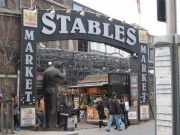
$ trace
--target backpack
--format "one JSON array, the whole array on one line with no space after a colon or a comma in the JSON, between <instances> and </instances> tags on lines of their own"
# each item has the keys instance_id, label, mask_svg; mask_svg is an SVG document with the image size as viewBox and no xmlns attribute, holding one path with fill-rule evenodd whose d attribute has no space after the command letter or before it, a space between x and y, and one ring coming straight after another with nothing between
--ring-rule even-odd
<instances>
[{"instance_id":1,"label":"backpack","mask_svg":"<svg viewBox=\"0 0 180 135\"><path fill-rule=\"evenodd\" d=\"M58 113L65 113L69 114L69 108L66 104L66 103L62 105L59 105L58 109Z\"/></svg>"}]
</instances>

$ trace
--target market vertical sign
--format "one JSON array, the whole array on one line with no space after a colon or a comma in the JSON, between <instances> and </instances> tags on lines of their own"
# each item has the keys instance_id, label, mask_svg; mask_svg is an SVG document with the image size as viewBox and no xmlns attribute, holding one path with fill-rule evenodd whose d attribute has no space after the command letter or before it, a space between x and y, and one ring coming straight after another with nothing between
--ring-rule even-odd
<instances>
[{"instance_id":1,"label":"market vertical sign","mask_svg":"<svg viewBox=\"0 0 180 135\"><path fill-rule=\"evenodd\" d=\"M147 31L139 30L139 35L140 51L139 57L140 63L139 61L140 65L140 75L142 75L138 77L140 77L140 104L145 104L149 102L148 99L148 48L147 44L148 40Z\"/></svg>"},{"instance_id":2,"label":"market vertical sign","mask_svg":"<svg viewBox=\"0 0 180 135\"><path fill-rule=\"evenodd\" d=\"M35 107L35 99L36 75L36 38L35 40L36 36L35 35L37 27L37 14L33 13L33 11L29 9L23 9L22 14L22 23L21 42L21 82L20 87L21 85L20 98L20 103L21 107Z\"/></svg>"}]
</instances>

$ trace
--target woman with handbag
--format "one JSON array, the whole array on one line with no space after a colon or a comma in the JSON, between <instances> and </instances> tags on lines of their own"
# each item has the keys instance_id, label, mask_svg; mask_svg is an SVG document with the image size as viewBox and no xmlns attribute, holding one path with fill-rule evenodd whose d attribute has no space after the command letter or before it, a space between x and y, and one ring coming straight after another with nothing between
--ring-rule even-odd
<instances>
[{"instance_id":1,"label":"woman with handbag","mask_svg":"<svg viewBox=\"0 0 180 135\"><path fill-rule=\"evenodd\" d=\"M98 115L99 117L99 127L100 129L102 125L103 126L105 127L105 125L103 121L103 120L107 118L104 112L104 106L102 98L98 98L96 102L97 106Z\"/></svg>"}]
</instances>

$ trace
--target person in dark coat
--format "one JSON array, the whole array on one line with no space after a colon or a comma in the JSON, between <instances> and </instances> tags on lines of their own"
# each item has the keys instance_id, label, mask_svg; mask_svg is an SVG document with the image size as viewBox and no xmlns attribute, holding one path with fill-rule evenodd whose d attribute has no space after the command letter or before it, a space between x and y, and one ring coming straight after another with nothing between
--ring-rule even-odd
<instances>
[{"instance_id":1,"label":"person in dark coat","mask_svg":"<svg viewBox=\"0 0 180 135\"><path fill-rule=\"evenodd\" d=\"M58 116L58 127L59 129L63 127L64 127L64 131L68 131L68 119L69 115L70 105L69 105L67 100L67 96L65 93L61 95L59 103L59 107L58 111L59 109Z\"/></svg>"},{"instance_id":2,"label":"person in dark coat","mask_svg":"<svg viewBox=\"0 0 180 135\"><path fill-rule=\"evenodd\" d=\"M102 125L103 126L105 127L105 125L103 121L103 120L107 118L104 112L104 106L102 98L98 98L97 102L96 100L98 114L99 118L99 127L100 129Z\"/></svg>"},{"instance_id":3,"label":"person in dark coat","mask_svg":"<svg viewBox=\"0 0 180 135\"><path fill-rule=\"evenodd\" d=\"M114 118L116 122L116 124L118 131L122 131L121 127L120 126L119 119L119 115L122 114L118 100L116 97L117 96L116 92L113 92L112 94L112 98L109 99L107 107L108 107L109 114L109 118L106 131L109 132L110 132L110 128L113 121Z\"/></svg>"},{"instance_id":4,"label":"person in dark coat","mask_svg":"<svg viewBox=\"0 0 180 135\"><path fill-rule=\"evenodd\" d=\"M122 114L123 118L119 118L119 120L120 126L125 125L125 129L127 129L127 126L124 119L125 119L125 108L124 99L122 97L118 99L120 107ZM117 125L115 128L116 131L117 127Z\"/></svg>"}]
</instances>

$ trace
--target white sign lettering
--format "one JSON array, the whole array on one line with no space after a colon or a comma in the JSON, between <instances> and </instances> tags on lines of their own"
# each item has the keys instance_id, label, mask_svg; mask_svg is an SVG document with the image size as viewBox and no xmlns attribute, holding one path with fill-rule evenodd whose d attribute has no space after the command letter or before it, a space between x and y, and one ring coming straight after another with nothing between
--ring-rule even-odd
<instances>
[{"instance_id":1,"label":"white sign lettering","mask_svg":"<svg viewBox=\"0 0 180 135\"><path fill-rule=\"evenodd\" d=\"M133 27L125 29L126 28L122 25L113 25L109 23L101 23L97 21L93 20L88 20L84 21L80 18L76 17L78 18L73 19L69 16L62 15L58 14L54 15L50 13L44 13L42 16L42 22L44 25L41 31L43 34L50 35L55 33L56 29L58 29L59 34L66 34L70 33L79 34L86 33L95 35L99 35L101 34L105 37L119 41L127 44L132 46L136 44L137 40L135 35L136 33L136 31ZM113 29L114 33L110 33L110 30ZM85 29L85 25L86 23L88 27L86 28ZM61 24L56 24L56 23L60 23ZM57 27L57 25L59 26L61 27ZM72 25L71 27L69 26Z\"/></svg>"}]
</instances>

